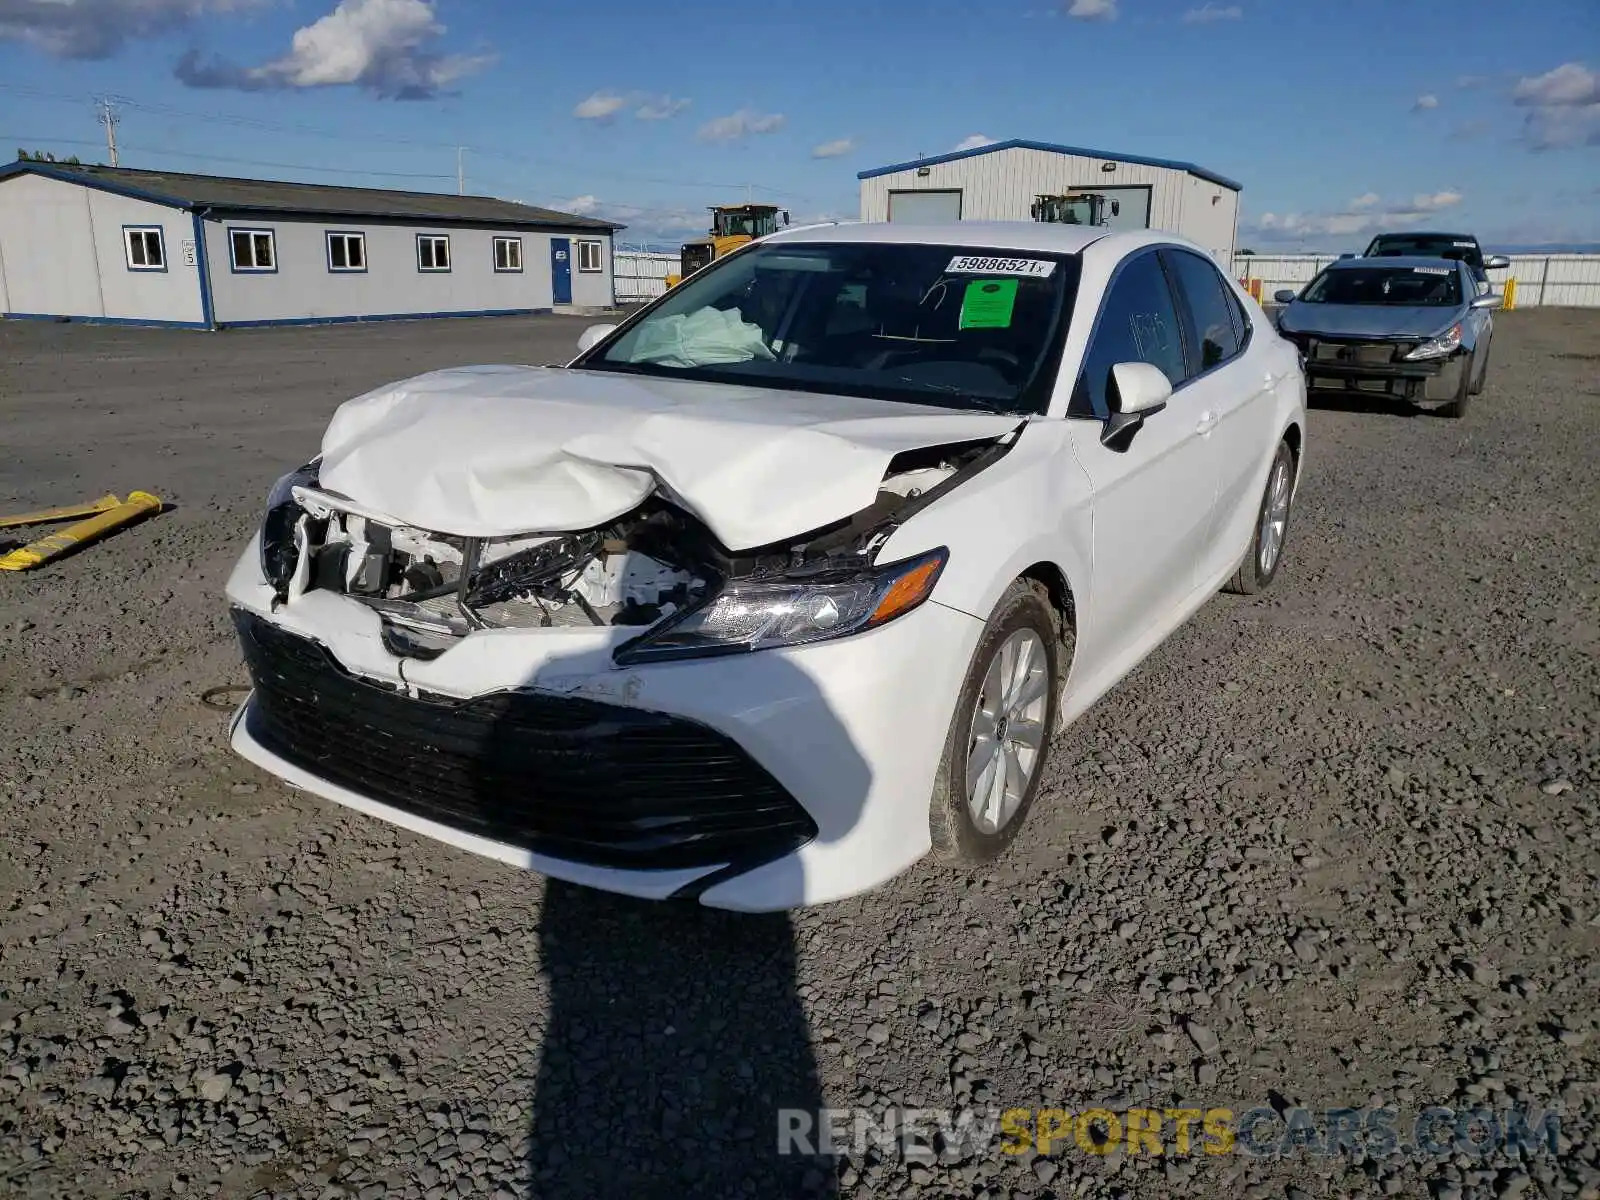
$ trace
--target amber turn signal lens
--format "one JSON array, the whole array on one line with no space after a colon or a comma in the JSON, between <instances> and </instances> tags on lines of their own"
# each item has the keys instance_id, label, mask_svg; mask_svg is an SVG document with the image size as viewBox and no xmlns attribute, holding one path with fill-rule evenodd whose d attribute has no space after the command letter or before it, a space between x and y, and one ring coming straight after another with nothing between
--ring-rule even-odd
<instances>
[{"instance_id":1,"label":"amber turn signal lens","mask_svg":"<svg viewBox=\"0 0 1600 1200\"><path fill-rule=\"evenodd\" d=\"M945 562L944 553L927 559L897 579L883 595L869 620L868 625L881 624L898 616L922 603L931 592Z\"/></svg>"}]
</instances>

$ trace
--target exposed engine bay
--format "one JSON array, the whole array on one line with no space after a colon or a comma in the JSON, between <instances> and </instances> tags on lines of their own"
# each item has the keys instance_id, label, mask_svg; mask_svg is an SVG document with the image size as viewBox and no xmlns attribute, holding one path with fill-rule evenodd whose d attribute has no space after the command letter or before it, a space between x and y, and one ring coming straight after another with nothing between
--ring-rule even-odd
<instances>
[{"instance_id":1,"label":"exposed engine bay","mask_svg":"<svg viewBox=\"0 0 1600 1200\"><path fill-rule=\"evenodd\" d=\"M645 630L702 605L729 584L807 577L871 565L878 549L899 523L1005 453L1015 439L1009 437L902 452L891 462L874 503L846 520L786 543L733 553L720 544L702 521L658 490L636 508L602 527L575 533L539 534L494 539L464 537L396 525L317 485L309 474L293 490L293 572L280 596L289 601L309 590L327 590L355 597L382 615L385 647L398 656L432 658L475 630L615 626Z\"/></svg>"}]
</instances>

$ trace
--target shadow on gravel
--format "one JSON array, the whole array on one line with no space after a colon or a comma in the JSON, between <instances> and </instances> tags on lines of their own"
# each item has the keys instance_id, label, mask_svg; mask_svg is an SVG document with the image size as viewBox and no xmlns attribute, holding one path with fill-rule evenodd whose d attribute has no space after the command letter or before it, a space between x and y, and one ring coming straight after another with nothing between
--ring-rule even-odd
<instances>
[{"instance_id":1,"label":"shadow on gravel","mask_svg":"<svg viewBox=\"0 0 1600 1200\"><path fill-rule=\"evenodd\" d=\"M1406 401L1354 392L1324 391L1310 391L1307 400L1310 409L1340 412L1369 414L1413 418L1431 415L1428 411Z\"/></svg>"},{"instance_id":2,"label":"shadow on gravel","mask_svg":"<svg viewBox=\"0 0 1600 1200\"><path fill-rule=\"evenodd\" d=\"M837 1195L836 1164L831 1157L779 1152L780 1110L800 1110L812 1120L825 1103L798 981L794 929L786 913L742 914L705 907L695 900L640 901L550 879L539 917L540 966L548 981L549 1009L534 1088L527 1170L529 1194L542 1200L626 1197L630 1200L710 1200L727 1196L766 1200ZM809 678L778 660L747 656L743 665L711 673L707 681L730 711L743 712L797 761L832 765L830 794L808 799L822 842L839 838L856 825L871 781L871 770ZM652 796L681 791L684 778L662 778L627 774L623 793L659 813ZM612 719L595 725L592 752L614 770L629 757ZM786 894L801 894L800 882L785 859L774 865ZM648 762L674 751L657 731ZM709 782L731 767L710 763L700 768Z\"/></svg>"}]
</instances>

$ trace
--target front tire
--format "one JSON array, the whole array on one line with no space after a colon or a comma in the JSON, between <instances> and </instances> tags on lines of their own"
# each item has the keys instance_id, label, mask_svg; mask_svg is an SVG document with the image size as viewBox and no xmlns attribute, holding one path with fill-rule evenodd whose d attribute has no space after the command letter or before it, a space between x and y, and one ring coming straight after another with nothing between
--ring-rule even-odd
<instances>
[{"instance_id":1,"label":"front tire","mask_svg":"<svg viewBox=\"0 0 1600 1200\"><path fill-rule=\"evenodd\" d=\"M995 858L1014 840L1038 792L1056 716L1064 659L1059 618L1043 586L1021 578L1008 588L984 629L963 684L941 758L930 803L930 832L935 853L948 861L971 866Z\"/></svg>"},{"instance_id":2,"label":"front tire","mask_svg":"<svg viewBox=\"0 0 1600 1200\"><path fill-rule=\"evenodd\" d=\"M1465 416L1470 403L1470 398L1474 393L1473 383L1476 375L1477 355L1475 351L1470 353L1462 365L1462 372L1456 396L1453 400L1438 409L1439 414L1448 418L1459 419Z\"/></svg>"},{"instance_id":3,"label":"front tire","mask_svg":"<svg viewBox=\"0 0 1600 1200\"><path fill-rule=\"evenodd\" d=\"M1224 591L1242 595L1255 595L1267 589L1274 580L1282 560L1294 490L1295 466L1293 453L1287 441L1279 444L1272 463L1248 551L1235 574L1225 586Z\"/></svg>"}]
</instances>

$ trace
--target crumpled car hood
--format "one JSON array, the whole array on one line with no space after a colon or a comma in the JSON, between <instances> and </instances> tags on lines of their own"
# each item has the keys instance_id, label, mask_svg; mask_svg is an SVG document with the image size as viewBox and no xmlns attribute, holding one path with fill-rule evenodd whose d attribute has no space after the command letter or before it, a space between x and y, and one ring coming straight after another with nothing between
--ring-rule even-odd
<instances>
[{"instance_id":1,"label":"crumpled car hood","mask_svg":"<svg viewBox=\"0 0 1600 1200\"><path fill-rule=\"evenodd\" d=\"M1287 331L1336 337L1370 337L1374 339L1433 337L1462 318L1463 309L1454 307L1329 304L1312 304L1297 301L1285 308L1280 326Z\"/></svg>"},{"instance_id":2,"label":"crumpled car hood","mask_svg":"<svg viewBox=\"0 0 1600 1200\"><path fill-rule=\"evenodd\" d=\"M731 551L767 545L847 518L872 503L891 458L907 450L1000 436L1022 424L1022 418L848 397L540 367L482 366L430 373L353 398L337 410L322 440L321 486L413 526L436 532L481 537L582 530L603 524L636 507L661 481L671 499L694 512Z\"/></svg>"}]
</instances>

